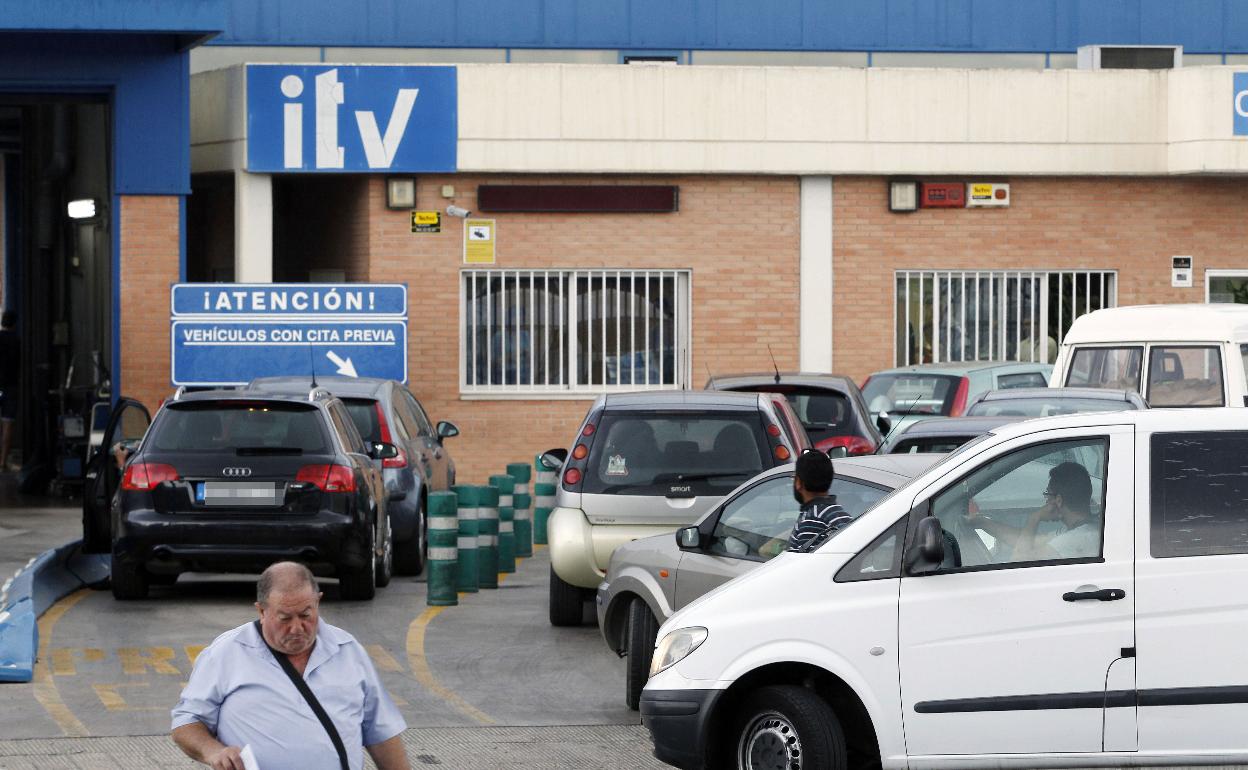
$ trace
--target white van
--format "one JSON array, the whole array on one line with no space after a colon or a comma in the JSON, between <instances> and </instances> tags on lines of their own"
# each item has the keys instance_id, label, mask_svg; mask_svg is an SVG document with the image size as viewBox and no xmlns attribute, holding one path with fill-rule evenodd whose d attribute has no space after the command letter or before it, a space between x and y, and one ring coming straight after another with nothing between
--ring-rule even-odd
<instances>
[{"instance_id":1,"label":"white van","mask_svg":"<svg viewBox=\"0 0 1248 770\"><path fill-rule=\"evenodd\" d=\"M1248 406L1248 364L1248 305L1225 304L1135 306L1101 309L1075 319L1061 346L1049 385L1131 389L1140 392L1152 407Z\"/></svg>"},{"instance_id":2,"label":"white van","mask_svg":"<svg viewBox=\"0 0 1248 770\"><path fill-rule=\"evenodd\" d=\"M708 594L663 623L640 708L660 759L683 768L1018 768L1248 763L1248 410L1133 410L1046 418L1003 426L961 448L887 497L812 553L788 553Z\"/></svg>"}]
</instances>

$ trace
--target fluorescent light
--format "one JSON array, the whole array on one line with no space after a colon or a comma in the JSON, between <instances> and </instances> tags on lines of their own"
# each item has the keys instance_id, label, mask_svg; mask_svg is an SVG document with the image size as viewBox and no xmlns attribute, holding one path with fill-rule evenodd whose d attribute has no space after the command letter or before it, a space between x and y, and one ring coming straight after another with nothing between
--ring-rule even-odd
<instances>
[{"instance_id":1,"label":"fluorescent light","mask_svg":"<svg viewBox=\"0 0 1248 770\"><path fill-rule=\"evenodd\" d=\"M67 206L67 213L69 218L74 219L86 219L96 216L96 201L93 199L80 199L70 201Z\"/></svg>"}]
</instances>

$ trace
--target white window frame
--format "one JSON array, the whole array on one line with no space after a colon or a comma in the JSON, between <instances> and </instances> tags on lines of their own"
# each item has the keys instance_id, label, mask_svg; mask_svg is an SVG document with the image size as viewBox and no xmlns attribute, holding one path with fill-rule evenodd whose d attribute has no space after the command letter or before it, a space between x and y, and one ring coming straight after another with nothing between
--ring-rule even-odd
<instances>
[{"instance_id":1,"label":"white window frame","mask_svg":"<svg viewBox=\"0 0 1248 770\"><path fill-rule=\"evenodd\" d=\"M1212 305L1210 287L1211 279L1222 278L1236 278L1248 280L1248 270L1238 269L1206 269L1204 272L1204 302ZM1215 303L1218 304L1236 304L1234 303Z\"/></svg>"},{"instance_id":2,"label":"white window frame","mask_svg":"<svg viewBox=\"0 0 1248 770\"><path fill-rule=\"evenodd\" d=\"M1074 318L1092 310L1091 275L1101 276L1097 308L1117 307L1118 270L1079 269L971 270L947 270L917 269L895 271L892 287L893 323L893 353L895 366L985 360L1005 360L1005 352L1009 346L1008 321L1013 320L1016 329L1022 326L1022 288L1025 281L1036 286L1030 315L1031 331L1026 357L1013 359L1028 362L1033 361L1037 335L1050 327L1048 296L1051 290L1061 291L1068 279L1078 298L1078 287L1082 282L1085 308L1068 319L1062 315L1062 303L1058 303L1057 327L1060 332L1055 340L1059 347ZM907 330L911 323L911 281L918 278L918 299L921 315L926 288L929 282L934 293L939 291L941 281L958 282L962 299L958 314L953 311L952 292L932 304L932 361L923 360L926 329L921 316L915 326L920 360L911 362L909 340L904 347L904 356L899 355L899 283L905 282L905 320ZM993 309L993 317L988 319L987 356L981 358L979 282L986 278L988 303ZM954 315L959 316L959 327L963 330L974 329L974 345L967 344L972 334L966 331L960 349L953 350L951 329ZM968 327L969 313L966 299L968 282L976 295L973 323ZM1014 280L1013 294L1003 299L997 291L998 284L1004 289ZM1014 305L1012 319L1006 316L1012 300ZM947 349L942 350L942 331Z\"/></svg>"},{"instance_id":3,"label":"white window frame","mask_svg":"<svg viewBox=\"0 0 1248 770\"><path fill-rule=\"evenodd\" d=\"M462 268L459 280L459 378L461 399L592 399L601 393L691 388L692 307L692 270L686 269L591 268L587 269L541 268ZM591 294L595 281L615 281L615 301L623 301L623 286L653 279L670 279L675 288L674 317L674 383L663 383L668 373L660 350L659 361L659 382L627 382L620 384L587 384L575 381L579 373L577 336L570 331L577 328L581 304L572 296L581 280L587 280ZM479 384L469 382L469 367L476 365L475 334L469 334L470 319L476 318L477 309L470 306L469 290L474 280L501 280L527 280L531 299L536 286L558 287L558 300L544 308L549 322L542 324L546 382L537 382L538 345L529 344L529 382ZM615 359L622 361L620 341L625 337L636 350L638 337L649 340L651 320L646 315L639 326L635 315L630 326L616 313ZM608 320L588 337L590 355L599 344L605 347ZM600 290L604 317L615 307L608 291ZM557 347L563 351L563 361L555 362L549 352L557 334ZM607 358L602 356L600 376L603 383L607 380ZM530 338L536 333L536 312L529 315ZM486 351L486 372L492 372L492 349ZM515 325L518 351L522 323ZM660 281L660 303L666 290L666 281ZM552 367L558 375L555 382L549 381ZM504 358L508 355L506 343L502 347ZM660 325L660 337L667 331Z\"/></svg>"}]
</instances>

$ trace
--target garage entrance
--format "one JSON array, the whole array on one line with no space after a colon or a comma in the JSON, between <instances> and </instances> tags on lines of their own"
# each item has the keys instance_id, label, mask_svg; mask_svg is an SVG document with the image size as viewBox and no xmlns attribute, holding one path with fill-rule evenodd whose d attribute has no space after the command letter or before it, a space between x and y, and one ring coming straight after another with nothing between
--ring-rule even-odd
<instances>
[{"instance_id":1,"label":"garage entrance","mask_svg":"<svg viewBox=\"0 0 1248 770\"><path fill-rule=\"evenodd\" d=\"M107 415L116 341L114 243L110 105L106 95L58 95L0 94L0 255L3 265L0 281L4 310L11 315L20 343L20 354L0 362L6 385L5 398L17 400L6 470L19 468L14 486L20 494L76 496L81 492L86 458L94 436L98 444Z\"/></svg>"}]
</instances>

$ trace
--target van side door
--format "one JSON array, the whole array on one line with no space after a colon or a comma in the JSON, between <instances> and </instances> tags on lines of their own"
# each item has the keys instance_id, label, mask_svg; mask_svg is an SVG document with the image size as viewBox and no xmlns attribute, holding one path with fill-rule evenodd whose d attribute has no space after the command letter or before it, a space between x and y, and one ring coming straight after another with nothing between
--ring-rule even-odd
<instances>
[{"instance_id":1,"label":"van side door","mask_svg":"<svg viewBox=\"0 0 1248 770\"><path fill-rule=\"evenodd\" d=\"M1132 425L1063 428L1020 437L1004 444L957 476L946 476L917 495L906 548L912 551L918 521L929 514L940 520L944 542L944 561L931 572L902 571L899 613L899 652L905 737L912 768L949 760L949 755L993 755L994 766L1036 766L1026 757L1054 753L1092 754L1107 750L1135 750L1134 675L1134 458Z\"/></svg>"},{"instance_id":2,"label":"van side door","mask_svg":"<svg viewBox=\"0 0 1248 770\"><path fill-rule=\"evenodd\" d=\"M1243 649L1248 638L1248 472L1248 431L1210 430L1198 432L1155 433L1140 442L1138 466L1150 472L1136 487L1141 510L1138 528L1137 593L1139 652L1139 737L1141 753L1164 753L1182 764L1181 757L1217 756L1224 761L1244 762L1248 748L1248 657Z\"/></svg>"}]
</instances>

